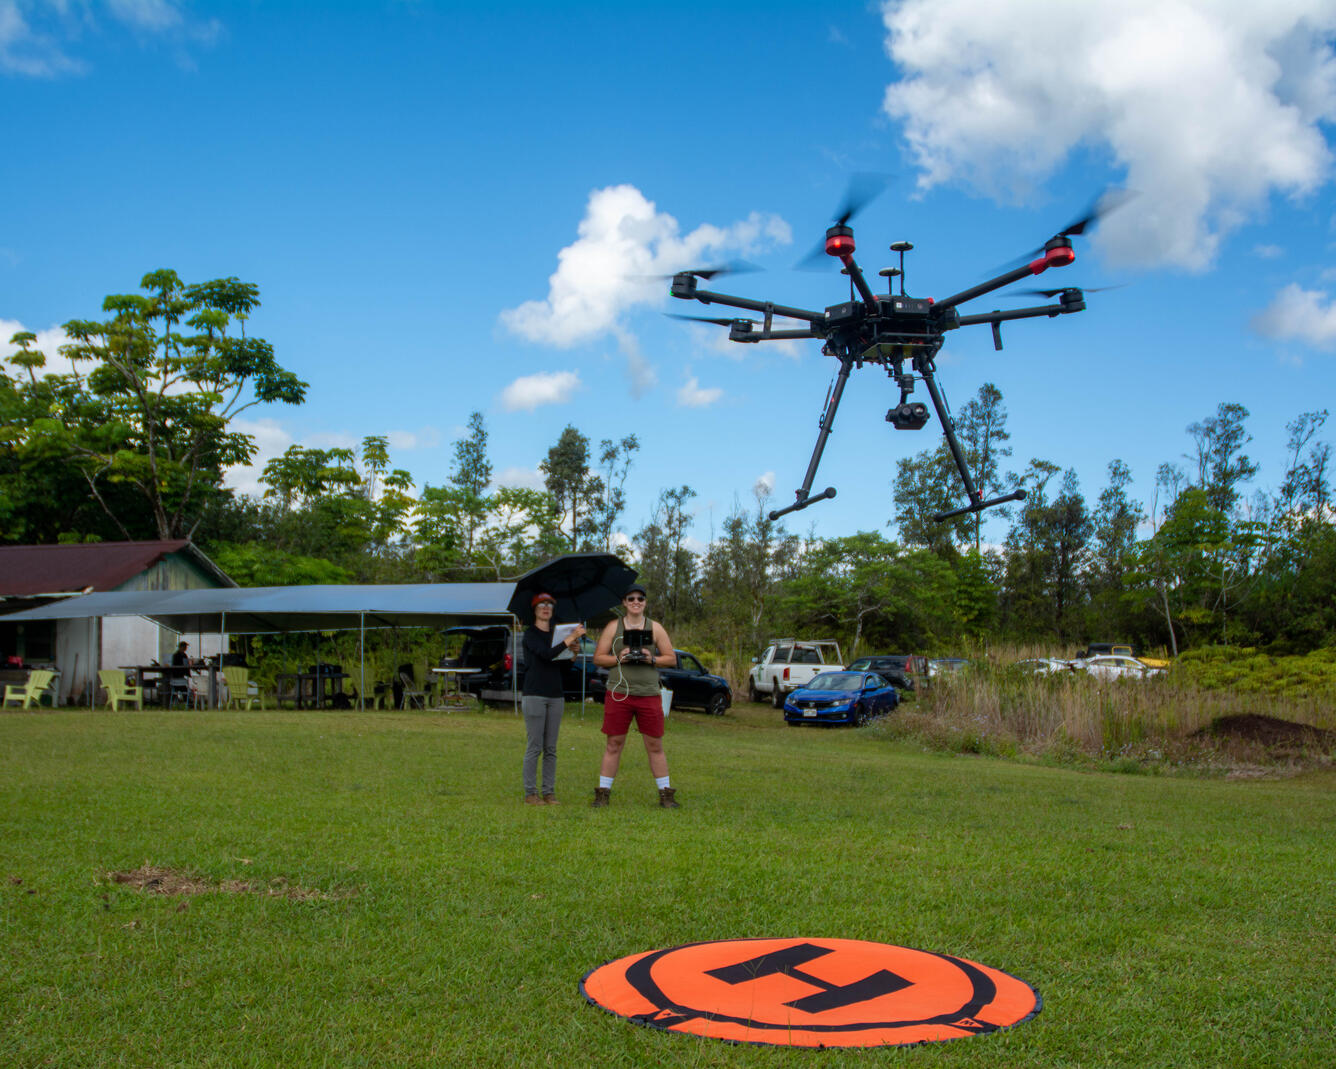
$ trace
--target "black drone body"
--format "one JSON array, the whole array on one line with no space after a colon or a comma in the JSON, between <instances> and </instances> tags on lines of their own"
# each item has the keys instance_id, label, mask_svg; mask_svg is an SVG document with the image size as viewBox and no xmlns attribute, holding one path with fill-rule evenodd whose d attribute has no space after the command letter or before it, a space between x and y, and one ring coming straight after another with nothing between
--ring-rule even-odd
<instances>
[{"instance_id":1,"label":"black drone body","mask_svg":"<svg viewBox=\"0 0 1336 1069\"><path fill-rule=\"evenodd\" d=\"M840 261L851 282L851 300L816 311L717 293L699 287L720 271L685 271L672 276L671 296L762 313L761 323L745 318L704 320L729 327L730 340L745 343L784 339L823 339L823 353L839 360L839 371L820 420L817 441L802 485L793 504L769 513L772 520L837 495L834 487L812 494L811 488L849 373L867 363L883 367L900 389L900 402L888 411L885 419L899 430L921 430L930 418L927 405L909 400L917 379L924 383L969 499L965 506L933 516L939 522L1025 497L1024 489L985 500L973 480L935 377L935 358L948 331L984 323L992 325L995 347L1002 349L1000 324L1011 320L1062 315L1081 311L1086 307L1083 289L1032 291L1057 302L1039 306L961 316L958 307L971 300L1052 268L1067 266L1076 260L1070 239L1098 217L1097 208L1048 240L1026 263L943 300L906 296L904 289L904 253L914 248L906 241L889 246L900 255L900 268L880 272L889 281L900 277L900 293L875 294L853 257L856 241L848 221L854 210L850 208L827 231L821 252ZM773 329L775 316L807 323L805 329ZM1112 206L1107 195L1102 201L1103 211Z\"/></svg>"}]
</instances>

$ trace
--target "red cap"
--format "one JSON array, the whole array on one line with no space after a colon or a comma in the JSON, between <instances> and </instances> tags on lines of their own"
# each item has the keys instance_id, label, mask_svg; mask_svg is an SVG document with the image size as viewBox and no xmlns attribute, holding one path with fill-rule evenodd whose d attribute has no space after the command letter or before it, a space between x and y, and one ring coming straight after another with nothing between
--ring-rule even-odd
<instances>
[{"instance_id":1,"label":"red cap","mask_svg":"<svg viewBox=\"0 0 1336 1069\"><path fill-rule=\"evenodd\" d=\"M551 595L547 593L539 593L532 598L531 602L531 606L536 608L539 603L543 602L547 602L555 604L555 598Z\"/></svg>"}]
</instances>

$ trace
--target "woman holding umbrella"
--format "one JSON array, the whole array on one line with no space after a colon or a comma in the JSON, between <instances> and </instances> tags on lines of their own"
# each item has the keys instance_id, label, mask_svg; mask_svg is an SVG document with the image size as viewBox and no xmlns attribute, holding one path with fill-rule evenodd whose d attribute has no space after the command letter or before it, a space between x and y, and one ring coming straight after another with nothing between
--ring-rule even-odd
<instances>
[{"instance_id":1,"label":"woman holding umbrella","mask_svg":"<svg viewBox=\"0 0 1336 1069\"><path fill-rule=\"evenodd\" d=\"M556 598L542 591L530 600L535 623L525 630L522 640L525 670L522 686L522 703L527 739L523 765L525 804L558 804L555 795L557 741L564 704L561 669L554 661L565 652L577 649L585 628L578 624L565 637L564 642L554 644L552 632ZM542 758L542 794L538 793L538 769L540 754Z\"/></svg>"}]
</instances>

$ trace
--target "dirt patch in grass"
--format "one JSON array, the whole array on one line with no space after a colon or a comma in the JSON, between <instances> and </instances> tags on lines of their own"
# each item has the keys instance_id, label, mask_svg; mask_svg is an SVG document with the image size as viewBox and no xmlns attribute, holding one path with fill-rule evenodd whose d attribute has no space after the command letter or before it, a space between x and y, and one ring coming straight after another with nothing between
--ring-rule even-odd
<instances>
[{"instance_id":1,"label":"dirt patch in grass","mask_svg":"<svg viewBox=\"0 0 1336 1069\"><path fill-rule=\"evenodd\" d=\"M191 896L210 893L245 894L256 894L299 901L336 900L351 897L355 892L351 890L326 892L289 883L284 877L276 877L265 883L232 879L211 881L166 868L146 864L133 871L115 871L105 874L109 881L138 891L169 896Z\"/></svg>"},{"instance_id":2,"label":"dirt patch in grass","mask_svg":"<svg viewBox=\"0 0 1336 1069\"><path fill-rule=\"evenodd\" d=\"M1281 771L1295 772L1330 766L1336 753L1336 732L1260 714L1231 714L1218 718L1192 734L1191 740L1212 746L1233 760L1230 776L1261 777Z\"/></svg>"},{"instance_id":3,"label":"dirt patch in grass","mask_svg":"<svg viewBox=\"0 0 1336 1069\"><path fill-rule=\"evenodd\" d=\"M1220 717L1195 733L1196 736L1238 741L1257 744L1267 748L1289 752L1305 750L1329 751L1336 748L1336 732L1258 714L1241 714Z\"/></svg>"}]
</instances>

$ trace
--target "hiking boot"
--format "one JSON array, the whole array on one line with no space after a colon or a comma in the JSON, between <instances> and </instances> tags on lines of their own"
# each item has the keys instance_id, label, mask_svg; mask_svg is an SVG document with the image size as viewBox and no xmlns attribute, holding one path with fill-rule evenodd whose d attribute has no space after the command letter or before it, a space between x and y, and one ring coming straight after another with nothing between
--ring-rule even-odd
<instances>
[{"instance_id":1,"label":"hiking boot","mask_svg":"<svg viewBox=\"0 0 1336 1069\"><path fill-rule=\"evenodd\" d=\"M611 788L596 787L594 790L594 797L590 807L607 807L610 803Z\"/></svg>"},{"instance_id":2,"label":"hiking boot","mask_svg":"<svg viewBox=\"0 0 1336 1069\"><path fill-rule=\"evenodd\" d=\"M539 795L535 793L526 795L524 801L528 805L539 805L543 804L542 800Z\"/></svg>"},{"instance_id":3,"label":"hiking boot","mask_svg":"<svg viewBox=\"0 0 1336 1069\"><path fill-rule=\"evenodd\" d=\"M675 799L675 789L671 788L661 788L659 791L659 806L665 808L681 808L680 804Z\"/></svg>"},{"instance_id":4,"label":"hiking boot","mask_svg":"<svg viewBox=\"0 0 1336 1069\"><path fill-rule=\"evenodd\" d=\"M560 804L554 794L550 793L542 795L542 803L546 805L556 805Z\"/></svg>"}]
</instances>

